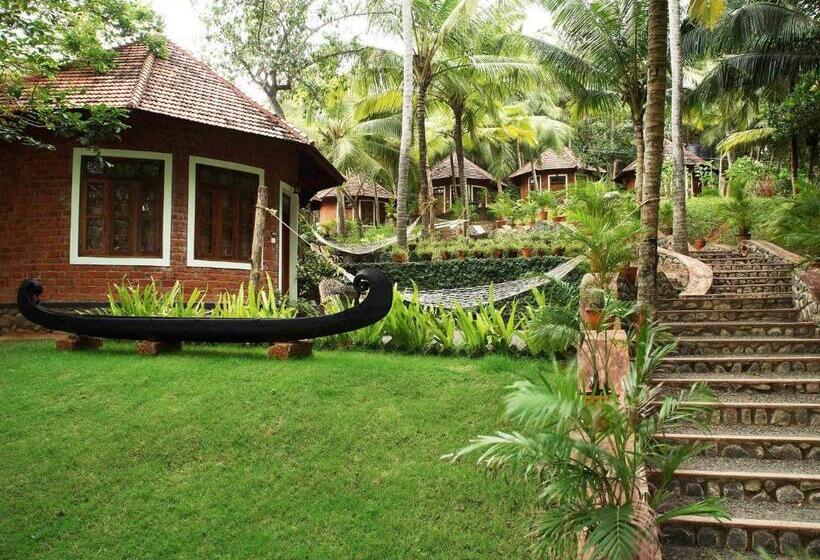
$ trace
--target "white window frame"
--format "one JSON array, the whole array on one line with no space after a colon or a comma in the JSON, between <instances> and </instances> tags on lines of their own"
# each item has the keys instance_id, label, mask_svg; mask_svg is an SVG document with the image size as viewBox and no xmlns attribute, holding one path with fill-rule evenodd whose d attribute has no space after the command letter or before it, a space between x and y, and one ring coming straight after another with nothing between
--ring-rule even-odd
<instances>
[{"instance_id":1,"label":"white window frame","mask_svg":"<svg viewBox=\"0 0 820 560\"><path fill-rule=\"evenodd\" d=\"M284 256L284 248L281 241L283 237L283 222L281 218L283 206L283 196L290 196L290 215L287 220L290 226L294 231L290 233L289 246L289 251L291 256L289 266L289 271L287 271L289 281L288 292L289 299L294 303L298 297L297 270L298 248L298 237L299 225L298 221L299 199L298 193L289 185L280 181L279 186L278 217L280 217L278 227L278 234L277 241L279 246L278 255L278 266L279 284L281 287L281 279Z\"/></svg>"},{"instance_id":2,"label":"white window frame","mask_svg":"<svg viewBox=\"0 0 820 560\"><path fill-rule=\"evenodd\" d=\"M528 193L535 192L540 192L542 189L542 178L541 174L536 174L536 188L534 192L533 187L533 179L532 174L529 173L527 183Z\"/></svg>"},{"instance_id":3,"label":"white window frame","mask_svg":"<svg viewBox=\"0 0 820 560\"><path fill-rule=\"evenodd\" d=\"M547 178L548 188L551 192L551 181L552 177L559 177L563 176L564 178L564 183L563 185L564 189L568 188L569 184L568 178L568 174L549 174Z\"/></svg>"},{"instance_id":4,"label":"white window frame","mask_svg":"<svg viewBox=\"0 0 820 560\"><path fill-rule=\"evenodd\" d=\"M259 184L264 186L264 169L233 162L197 156L190 156L188 172L188 204L187 227L187 267L197 267L227 269L250 270L251 266L250 262L217 261L218 260L196 259L195 254L196 187L196 165L200 164L225 169L255 174L259 177Z\"/></svg>"},{"instance_id":5,"label":"white window frame","mask_svg":"<svg viewBox=\"0 0 820 560\"><path fill-rule=\"evenodd\" d=\"M70 214L70 239L69 264L76 265L144 266L170 266L171 241L172 191L172 154L159 152L112 149L104 149L74 148L72 158L72 172ZM79 256L80 208L82 161L83 156L96 156L98 155L105 157L156 160L164 162L162 222L162 257L104 256Z\"/></svg>"}]
</instances>

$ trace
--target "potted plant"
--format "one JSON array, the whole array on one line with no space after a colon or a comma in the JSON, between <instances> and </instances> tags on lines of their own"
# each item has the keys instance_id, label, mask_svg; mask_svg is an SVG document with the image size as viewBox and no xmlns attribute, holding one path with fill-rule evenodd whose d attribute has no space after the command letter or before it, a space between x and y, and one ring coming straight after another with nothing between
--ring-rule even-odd
<instances>
[{"instance_id":1,"label":"potted plant","mask_svg":"<svg viewBox=\"0 0 820 560\"><path fill-rule=\"evenodd\" d=\"M391 252L393 261L397 263L406 263L408 260L408 254L406 250L397 246L394 246Z\"/></svg>"},{"instance_id":2,"label":"potted plant","mask_svg":"<svg viewBox=\"0 0 820 560\"><path fill-rule=\"evenodd\" d=\"M419 260L424 261L428 261L432 260L434 247L431 243L420 243L416 246L415 253Z\"/></svg>"},{"instance_id":3,"label":"potted plant","mask_svg":"<svg viewBox=\"0 0 820 560\"><path fill-rule=\"evenodd\" d=\"M554 194L549 191L540 191L534 194L538 205L540 209L539 216L542 222L547 220L549 211L558 208L557 200Z\"/></svg>"},{"instance_id":4,"label":"potted plant","mask_svg":"<svg viewBox=\"0 0 820 560\"><path fill-rule=\"evenodd\" d=\"M605 303L605 293L603 289L599 288L590 288L583 292L581 298L581 306L584 314L583 321L587 328L592 331L598 331L603 310Z\"/></svg>"},{"instance_id":5,"label":"potted plant","mask_svg":"<svg viewBox=\"0 0 820 560\"><path fill-rule=\"evenodd\" d=\"M495 218L495 224L496 228L501 228L506 224L508 219L512 216L514 212L515 204L511 197L505 192L501 192L496 196L496 200L488 206L488 210Z\"/></svg>"},{"instance_id":6,"label":"potted plant","mask_svg":"<svg viewBox=\"0 0 820 560\"><path fill-rule=\"evenodd\" d=\"M521 256L526 259L530 258L532 255L533 250L531 245L529 244L525 244L525 245L521 247Z\"/></svg>"},{"instance_id":7,"label":"potted plant","mask_svg":"<svg viewBox=\"0 0 820 560\"><path fill-rule=\"evenodd\" d=\"M494 241L492 244L492 254L494 258L503 258L504 254L504 247L502 241Z\"/></svg>"},{"instance_id":8,"label":"potted plant","mask_svg":"<svg viewBox=\"0 0 820 560\"><path fill-rule=\"evenodd\" d=\"M739 180L735 180L730 185L730 195L728 199L724 204L722 208L722 213L726 222L736 230L738 239L741 243L746 240L750 239L754 216L754 204L752 199L747 191L746 184Z\"/></svg>"}]
</instances>

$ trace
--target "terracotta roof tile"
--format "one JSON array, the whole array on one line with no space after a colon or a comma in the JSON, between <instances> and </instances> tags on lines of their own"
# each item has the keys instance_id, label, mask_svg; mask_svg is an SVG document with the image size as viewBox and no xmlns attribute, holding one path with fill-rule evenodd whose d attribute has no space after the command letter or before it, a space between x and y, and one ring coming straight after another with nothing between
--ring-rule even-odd
<instances>
[{"instance_id":1,"label":"terracotta roof tile","mask_svg":"<svg viewBox=\"0 0 820 560\"><path fill-rule=\"evenodd\" d=\"M363 181L357 177L351 177L343 186L347 196L358 197L374 198L377 192L379 199L389 200L395 198L393 193L381 186L368 181ZM318 202L324 199L336 199L336 187L324 189L318 192L311 198L311 202Z\"/></svg>"},{"instance_id":2,"label":"terracotta roof tile","mask_svg":"<svg viewBox=\"0 0 820 560\"><path fill-rule=\"evenodd\" d=\"M706 164L706 161L692 152L684 148L684 164L688 166L700 165L701 164ZM665 139L664 142L664 161L671 161L673 158L673 153L672 142ZM625 172L635 171L637 160L635 160L623 169L618 175L619 176Z\"/></svg>"},{"instance_id":3,"label":"terracotta roof tile","mask_svg":"<svg viewBox=\"0 0 820 560\"><path fill-rule=\"evenodd\" d=\"M458 166L453 156L452 167L449 155L433 166L429 171L430 181L450 179L454 176L458 178ZM464 167L467 180L495 183L495 178L488 172L467 158L465 156L464 161Z\"/></svg>"},{"instance_id":4,"label":"terracotta roof tile","mask_svg":"<svg viewBox=\"0 0 820 560\"><path fill-rule=\"evenodd\" d=\"M599 172L603 172L603 170L584 164L572 151L569 147L565 147L560 153L552 150L548 150L542 153L538 162L536 162L536 171L547 171L569 169L575 169ZM532 172L532 162L528 162L510 175L511 178L530 173Z\"/></svg>"}]
</instances>

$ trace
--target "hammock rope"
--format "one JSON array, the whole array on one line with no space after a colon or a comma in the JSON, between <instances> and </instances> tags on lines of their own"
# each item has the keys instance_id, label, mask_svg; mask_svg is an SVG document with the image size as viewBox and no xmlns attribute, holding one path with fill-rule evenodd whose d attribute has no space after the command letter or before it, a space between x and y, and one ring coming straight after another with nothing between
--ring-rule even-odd
<instances>
[{"instance_id":1,"label":"hammock rope","mask_svg":"<svg viewBox=\"0 0 820 560\"><path fill-rule=\"evenodd\" d=\"M342 244L336 243L324 237L315 228L310 232L320 243L342 253L360 256L373 253L395 244L398 240L398 236L393 236L366 243L354 244ZM452 228L462 224L464 220L450 220L437 223L433 226L437 229ZM415 230L421 218L417 218L407 229L407 236L408 240L412 240L419 236Z\"/></svg>"}]
</instances>

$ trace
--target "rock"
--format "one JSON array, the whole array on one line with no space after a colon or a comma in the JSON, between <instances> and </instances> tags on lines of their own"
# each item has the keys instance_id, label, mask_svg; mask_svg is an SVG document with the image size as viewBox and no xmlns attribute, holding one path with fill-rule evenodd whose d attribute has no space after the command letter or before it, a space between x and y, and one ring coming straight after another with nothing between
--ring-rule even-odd
<instances>
[{"instance_id":1,"label":"rock","mask_svg":"<svg viewBox=\"0 0 820 560\"><path fill-rule=\"evenodd\" d=\"M748 453L744 449L738 445L731 444L724 447L721 454L723 457L734 458L743 458L748 457Z\"/></svg>"},{"instance_id":2,"label":"rock","mask_svg":"<svg viewBox=\"0 0 820 560\"><path fill-rule=\"evenodd\" d=\"M742 409L741 412L741 423L745 425L750 425L752 422L752 417L751 410L747 409Z\"/></svg>"},{"instance_id":3,"label":"rock","mask_svg":"<svg viewBox=\"0 0 820 560\"><path fill-rule=\"evenodd\" d=\"M703 490L700 484L695 482L687 483L685 492L687 496L697 498L703 498L704 495Z\"/></svg>"},{"instance_id":4,"label":"rock","mask_svg":"<svg viewBox=\"0 0 820 560\"><path fill-rule=\"evenodd\" d=\"M708 527L703 527L697 531L697 542L700 547L716 547L719 545L720 535L715 529Z\"/></svg>"},{"instance_id":5,"label":"rock","mask_svg":"<svg viewBox=\"0 0 820 560\"><path fill-rule=\"evenodd\" d=\"M511 338L510 344L510 348L519 353L524 353L527 349L527 345L525 341L517 334L513 334Z\"/></svg>"},{"instance_id":6,"label":"rock","mask_svg":"<svg viewBox=\"0 0 820 560\"><path fill-rule=\"evenodd\" d=\"M337 279L333 278L321 280L318 287L319 291L320 303L324 304L327 300L337 296L342 296L350 301L355 301L358 295L352 285L344 283Z\"/></svg>"},{"instance_id":7,"label":"rock","mask_svg":"<svg viewBox=\"0 0 820 560\"><path fill-rule=\"evenodd\" d=\"M779 446L772 446L770 449L770 454L772 458L783 460L802 460L802 454L799 448L792 444L786 444Z\"/></svg>"},{"instance_id":8,"label":"rock","mask_svg":"<svg viewBox=\"0 0 820 560\"><path fill-rule=\"evenodd\" d=\"M756 409L754 412L754 424L759 426L763 426L767 425L768 418L766 410L762 409Z\"/></svg>"},{"instance_id":9,"label":"rock","mask_svg":"<svg viewBox=\"0 0 820 560\"><path fill-rule=\"evenodd\" d=\"M741 499L745 496L742 484L736 481L727 481L723 486L724 497L735 499Z\"/></svg>"},{"instance_id":10,"label":"rock","mask_svg":"<svg viewBox=\"0 0 820 560\"><path fill-rule=\"evenodd\" d=\"M779 544L780 552L784 554L792 554L800 550L800 538L798 534L790 531L786 531L781 534L779 540Z\"/></svg>"},{"instance_id":11,"label":"rock","mask_svg":"<svg viewBox=\"0 0 820 560\"><path fill-rule=\"evenodd\" d=\"M800 484L800 489L803 491L812 491L820 489L820 482L814 481L802 481Z\"/></svg>"},{"instance_id":12,"label":"rock","mask_svg":"<svg viewBox=\"0 0 820 560\"><path fill-rule=\"evenodd\" d=\"M820 506L820 492L815 492L811 494L810 493L808 500L808 504L811 506L815 507Z\"/></svg>"},{"instance_id":13,"label":"rock","mask_svg":"<svg viewBox=\"0 0 820 560\"><path fill-rule=\"evenodd\" d=\"M757 530L752 533L752 546L754 549L761 548L770 553L775 553L777 550L777 545L775 536L771 532L763 530Z\"/></svg>"},{"instance_id":14,"label":"rock","mask_svg":"<svg viewBox=\"0 0 820 560\"><path fill-rule=\"evenodd\" d=\"M744 490L751 492L757 492L761 490L762 484L760 480L750 480L744 483Z\"/></svg>"},{"instance_id":15,"label":"rock","mask_svg":"<svg viewBox=\"0 0 820 560\"><path fill-rule=\"evenodd\" d=\"M777 485L775 481L771 480L766 480L764 484L765 491L768 492L773 492L777 487Z\"/></svg>"},{"instance_id":16,"label":"rock","mask_svg":"<svg viewBox=\"0 0 820 560\"><path fill-rule=\"evenodd\" d=\"M762 491L761 491L751 497L750 500L754 502L766 502L770 501L770 497L769 496L766 492Z\"/></svg>"},{"instance_id":17,"label":"rock","mask_svg":"<svg viewBox=\"0 0 820 560\"><path fill-rule=\"evenodd\" d=\"M791 422L791 415L788 411L782 410L776 410L771 414L770 424L777 426L788 426Z\"/></svg>"},{"instance_id":18,"label":"rock","mask_svg":"<svg viewBox=\"0 0 820 560\"><path fill-rule=\"evenodd\" d=\"M689 530L677 527L671 527L667 528L664 528L662 532L662 537L663 542L673 545L680 546L693 546L695 543L695 535Z\"/></svg>"},{"instance_id":19,"label":"rock","mask_svg":"<svg viewBox=\"0 0 820 560\"><path fill-rule=\"evenodd\" d=\"M807 454L806 458L809 460L820 460L820 447L813 447Z\"/></svg>"},{"instance_id":20,"label":"rock","mask_svg":"<svg viewBox=\"0 0 820 560\"><path fill-rule=\"evenodd\" d=\"M805 549L809 557L816 556L820 556L820 538L815 538L809 542Z\"/></svg>"},{"instance_id":21,"label":"rock","mask_svg":"<svg viewBox=\"0 0 820 560\"><path fill-rule=\"evenodd\" d=\"M778 502L789 504L796 504L802 502L805 497L803 492L793 485L786 485L778 488L775 494Z\"/></svg>"},{"instance_id":22,"label":"rock","mask_svg":"<svg viewBox=\"0 0 820 560\"><path fill-rule=\"evenodd\" d=\"M712 497L720 497L722 493L720 485L716 482L710 480L707 484L707 496Z\"/></svg>"},{"instance_id":23,"label":"rock","mask_svg":"<svg viewBox=\"0 0 820 560\"><path fill-rule=\"evenodd\" d=\"M738 528L732 528L727 532L726 543L726 547L732 550L739 551L746 551L748 544L748 536L745 530Z\"/></svg>"},{"instance_id":24,"label":"rock","mask_svg":"<svg viewBox=\"0 0 820 560\"><path fill-rule=\"evenodd\" d=\"M723 411L723 424L729 425L733 425L737 423L738 418L737 417L737 409L727 409Z\"/></svg>"}]
</instances>

